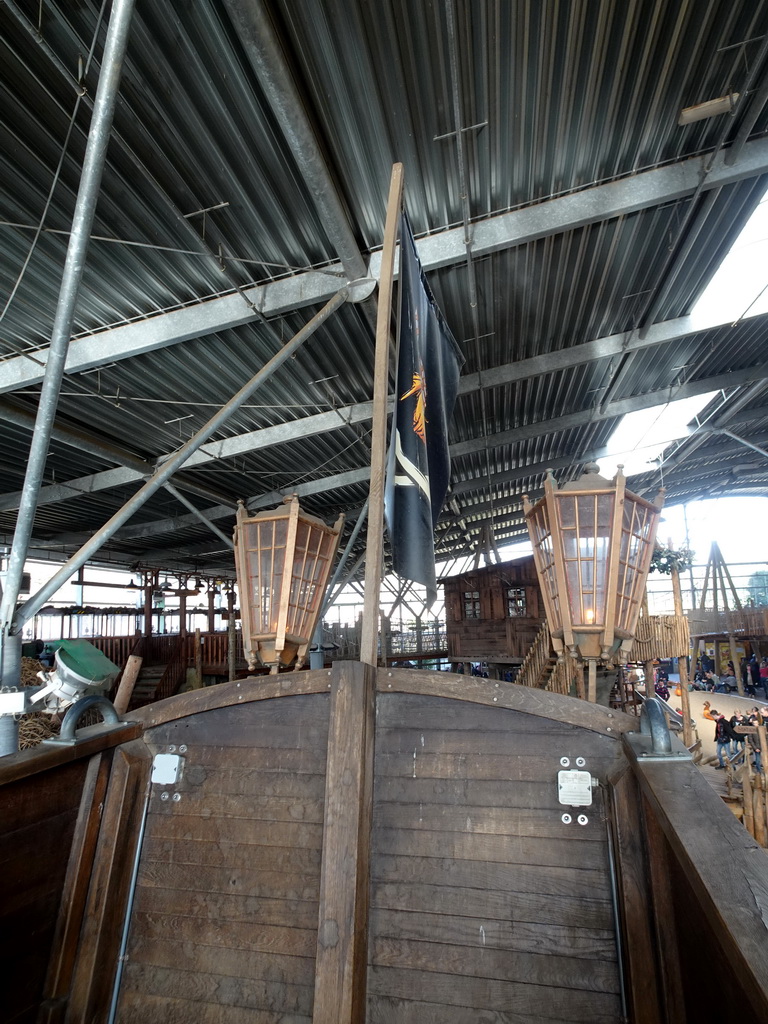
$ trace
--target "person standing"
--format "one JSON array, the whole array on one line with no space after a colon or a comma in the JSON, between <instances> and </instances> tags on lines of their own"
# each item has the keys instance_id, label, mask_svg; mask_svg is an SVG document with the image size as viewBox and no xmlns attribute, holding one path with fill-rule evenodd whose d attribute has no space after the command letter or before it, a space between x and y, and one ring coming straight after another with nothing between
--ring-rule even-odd
<instances>
[{"instance_id":1,"label":"person standing","mask_svg":"<svg viewBox=\"0 0 768 1024\"><path fill-rule=\"evenodd\" d=\"M724 715L715 709L711 709L710 714L715 723L715 734L714 738L716 743L717 755L719 763L716 769L723 769L727 766L723 755L730 756L732 740L732 731L729 722Z\"/></svg>"}]
</instances>

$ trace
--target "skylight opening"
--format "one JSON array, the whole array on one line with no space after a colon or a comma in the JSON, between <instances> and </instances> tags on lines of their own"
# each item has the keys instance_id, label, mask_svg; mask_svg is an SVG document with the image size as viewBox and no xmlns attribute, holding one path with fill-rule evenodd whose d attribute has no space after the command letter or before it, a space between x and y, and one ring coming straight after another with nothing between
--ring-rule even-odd
<instances>
[{"instance_id":1,"label":"skylight opening","mask_svg":"<svg viewBox=\"0 0 768 1024\"><path fill-rule=\"evenodd\" d=\"M768 193L766 193L717 270L709 284L691 311L694 327L699 322L704 326L727 323L768 312Z\"/></svg>"},{"instance_id":2,"label":"skylight opening","mask_svg":"<svg viewBox=\"0 0 768 1024\"><path fill-rule=\"evenodd\" d=\"M598 461L601 474L609 478L615 476L618 465L623 465L623 474L627 477L658 470L658 461L665 449L675 441L685 438L696 429L695 418L719 392L712 392L624 415L608 442L609 453Z\"/></svg>"}]
</instances>

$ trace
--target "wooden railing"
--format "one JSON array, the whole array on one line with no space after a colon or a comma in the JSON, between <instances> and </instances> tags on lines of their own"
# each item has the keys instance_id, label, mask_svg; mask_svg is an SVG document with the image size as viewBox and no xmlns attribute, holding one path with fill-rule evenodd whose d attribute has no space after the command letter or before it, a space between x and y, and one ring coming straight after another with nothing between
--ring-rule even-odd
<instances>
[{"instance_id":1,"label":"wooden railing","mask_svg":"<svg viewBox=\"0 0 768 1024\"><path fill-rule=\"evenodd\" d=\"M553 657L549 630L546 622L544 622L524 659L514 681L517 684L532 687L540 688L545 675Z\"/></svg>"},{"instance_id":2,"label":"wooden railing","mask_svg":"<svg viewBox=\"0 0 768 1024\"><path fill-rule=\"evenodd\" d=\"M690 649L690 638L687 618L683 615L646 615L638 619L631 655L633 661L644 661L688 656Z\"/></svg>"},{"instance_id":3,"label":"wooden railing","mask_svg":"<svg viewBox=\"0 0 768 1024\"><path fill-rule=\"evenodd\" d=\"M768 636L768 608L761 606L736 610L696 609L688 612L687 617L690 627L690 632L692 636L723 635L738 635L750 637Z\"/></svg>"},{"instance_id":4,"label":"wooden railing","mask_svg":"<svg viewBox=\"0 0 768 1024\"><path fill-rule=\"evenodd\" d=\"M566 654L563 658L558 658L553 667L547 682L543 688L548 691L566 695L575 695L574 685L576 678L576 669L574 659Z\"/></svg>"},{"instance_id":5,"label":"wooden railing","mask_svg":"<svg viewBox=\"0 0 768 1024\"><path fill-rule=\"evenodd\" d=\"M159 679L154 699L161 700L176 694L181 686L186 680L187 669L191 662L190 653L189 637L178 637L173 638L176 642L175 647L171 654L163 674Z\"/></svg>"}]
</instances>

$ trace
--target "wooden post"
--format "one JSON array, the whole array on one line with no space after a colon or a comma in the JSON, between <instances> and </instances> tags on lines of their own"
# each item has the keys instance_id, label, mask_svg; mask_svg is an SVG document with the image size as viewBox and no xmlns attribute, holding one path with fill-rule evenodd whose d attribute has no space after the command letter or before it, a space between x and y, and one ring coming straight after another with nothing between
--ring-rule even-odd
<instances>
[{"instance_id":1,"label":"wooden post","mask_svg":"<svg viewBox=\"0 0 768 1024\"><path fill-rule=\"evenodd\" d=\"M325 796L323 843L314 995L313 1024L363 1024L366 1018L367 928L369 881L369 856L372 803L376 671L374 667L352 662L339 662L333 666Z\"/></svg>"},{"instance_id":2,"label":"wooden post","mask_svg":"<svg viewBox=\"0 0 768 1024\"><path fill-rule=\"evenodd\" d=\"M196 682L195 688L203 688L203 669L202 646L201 632L199 628L195 630L194 643L194 654Z\"/></svg>"},{"instance_id":3,"label":"wooden post","mask_svg":"<svg viewBox=\"0 0 768 1024\"><path fill-rule=\"evenodd\" d=\"M391 310L394 260L403 183L403 164L393 164L386 218L379 284L375 358L371 454L370 494L368 517L364 609L361 644L361 662L373 666L377 665L377 639L379 620L379 595L383 566L383 509L386 451L387 400Z\"/></svg>"},{"instance_id":4,"label":"wooden post","mask_svg":"<svg viewBox=\"0 0 768 1024\"><path fill-rule=\"evenodd\" d=\"M683 743L689 748L693 741L688 684L687 657L678 658L678 663L683 721ZM684 613L683 609L680 579L678 569L673 566L671 572L675 616L682 617Z\"/></svg>"},{"instance_id":5,"label":"wooden post","mask_svg":"<svg viewBox=\"0 0 768 1024\"><path fill-rule=\"evenodd\" d=\"M187 633L187 604L186 581L182 581L180 585L183 589L179 597L179 608L180 624L179 633L181 637L186 637Z\"/></svg>"},{"instance_id":6,"label":"wooden post","mask_svg":"<svg viewBox=\"0 0 768 1024\"><path fill-rule=\"evenodd\" d=\"M235 598L234 591L230 590L227 595L228 613L228 680L233 681L236 676L236 628L235 605Z\"/></svg>"},{"instance_id":7,"label":"wooden post","mask_svg":"<svg viewBox=\"0 0 768 1024\"><path fill-rule=\"evenodd\" d=\"M119 715L125 714L128 709L135 684L139 674L143 660L142 656L132 654L127 659L114 702L115 709Z\"/></svg>"},{"instance_id":8,"label":"wooden post","mask_svg":"<svg viewBox=\"0 0 768 1024\"><path fill-rule=\"evenodd\" d=\"M587 699L589 702L596 703L597 697L596 691L597 689L597 683L596 674L597 664L596 659L590 658L588 661L588 684Z\"/></svg>"},{"instance_id":9,"label":"wooden post","mask_svg":"<svg viewBox=\"0 0 768 1024\"><path fill-rule=\"evenodd\" d=\"M208 632L212 634L215 630L215 609L214 605L215 599L215 585L211 582L208 589L208 611L207 615L208 619Z\"/></svg>"},{"instance_id":10,"label":"wooden post","mask_svg":"<svg viewBox=\"0 0 768 1024\"><path fill-rule=\"evenodd\" d=\"M736 680L737 690L740 697L745 697L745 692L741 672L741 668L735 638L733 634L729 634L729 641L731 656L734 668L734 672Z\"/></svg>"},{"instance_id":11,"label":"wooden post","mask_svg":"<svg viewBox=\"0 0 768 1024\"><path fill-rule=\"evenodd\" d=\"M145 575L144 600L144 636L151 636L152 632L152 594L154 583L154 574L150 572Z\"/></svg>"}]
</instances>

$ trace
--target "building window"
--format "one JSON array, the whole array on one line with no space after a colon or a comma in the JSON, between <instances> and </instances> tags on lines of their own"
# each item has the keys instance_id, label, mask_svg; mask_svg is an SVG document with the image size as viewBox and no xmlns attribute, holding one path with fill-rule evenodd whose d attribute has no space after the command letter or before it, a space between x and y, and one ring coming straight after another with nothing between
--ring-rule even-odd
<instances>
[{"instance_id":1,"label":"building window","mask_svg":"<svg viewBox=\"0 0 768 1024\"><path fill-rule=\"evenodd\" d=\"M468 591L463 594L464 604L464 619L480 618L480 595L478 591Z\"/></svg>"},{"instance_id":2,"label":"building window","mask_svg":"<svg viewBox=\"0 0 768 1024\"><path fill-rule=\"evenodd\" d=\"M525 588L521 587L517 588L513 587L507 589L507 611L508 617L525 617L527 613Z\"/></svg>"}]
</instances>

